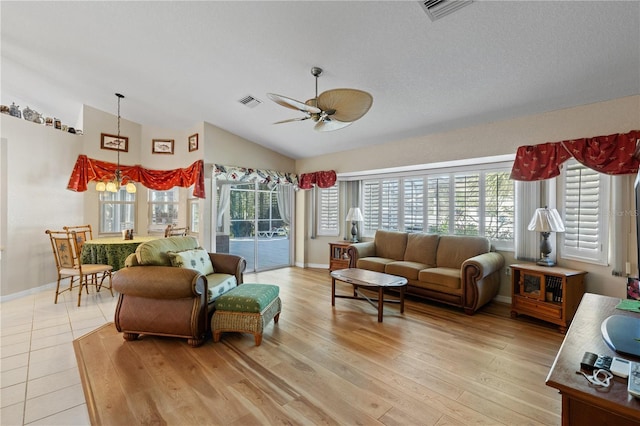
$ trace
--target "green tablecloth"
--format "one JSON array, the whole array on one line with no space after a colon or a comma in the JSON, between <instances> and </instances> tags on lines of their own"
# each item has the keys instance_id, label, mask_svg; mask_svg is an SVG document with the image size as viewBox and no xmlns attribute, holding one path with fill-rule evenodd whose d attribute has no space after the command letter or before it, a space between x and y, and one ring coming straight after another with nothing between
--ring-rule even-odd
<instances>
[{"instance_id":1,"label":"green tablecloth","mask_svg":"<svg viewBox=\"0 0 640 426\"><path fill-rule=\"evenodd\" d=\"M112 265L114 272L124 267L125 261L129 254L134 253L136 249L141 243L153 240L159 238L152 236L137 236L132 240L123 240L122 237L114 237L100 238L86 241L82 246L81 257L82 264L103 264Z\"/></svg>"}]
</instances>

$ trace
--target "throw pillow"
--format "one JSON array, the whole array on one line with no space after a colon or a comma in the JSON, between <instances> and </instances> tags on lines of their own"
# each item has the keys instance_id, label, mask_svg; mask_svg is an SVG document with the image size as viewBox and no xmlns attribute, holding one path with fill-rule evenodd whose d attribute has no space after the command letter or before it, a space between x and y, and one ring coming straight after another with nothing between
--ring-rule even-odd
<instances>
[{"instance_id":1,"label":"throw pillow","mask_svg":"<svg viewBox=\"0 0 640 426\"><path fill-rule=\"evenodd\" d=\"M201 248L199 249L194 249L178 252L169 252L166 254L170 257L172 266L197 270L200 274L207 275L214 273L214 269L209 256L206 250Z\"/></svg>"}]
</instances>

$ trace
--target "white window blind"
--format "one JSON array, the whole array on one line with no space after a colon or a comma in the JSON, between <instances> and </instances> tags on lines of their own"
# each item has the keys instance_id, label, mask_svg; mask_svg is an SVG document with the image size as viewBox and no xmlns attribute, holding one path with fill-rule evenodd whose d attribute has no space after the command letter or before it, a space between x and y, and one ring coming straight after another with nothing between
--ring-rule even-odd
<instances>
[{"instance_id":1,"label":"white window blind","mask_svg":"<svg viewBox=\"0 0 640 426\"><path fill-rule=\"evenodd\" d=\"M339 219L338 215L339 209L338 201L339 201L338 195L339 193L337 184L329 188L321 188L317 187L318 201L318 211L317 234L325 236L335 236L339 235Z\"/></svg>"},{"instance_id":2,"label":"white window blind","mask_svg":"<svg viewBox=\"0 0 640 426\"><path fill-rule=\"evenodd\" d=\"M399 187L399 179L395 179L391 180L382 180L381 207L381 225L382 229L390 230L399 231L399 209L400 205L399 194L400 196Z\"/></svg>"},{"instance_id":3,"label":"white window blind","mask_svg":"<svg viewBox=\"0 0 640 426\"><path fill-rule=\"evenodd\" d=\"M403 211L403 216L404 230L410 232L423 232L424 228L424 177L418 177L416 178L407 178L403 180L403 192L404 196Z\"/></svg>"},{"instance_id":4,"label":"white window blind","mask_svg":"<svg viewBox=\"0 0 640 426\"><path fill-rule=\"evenodd\" d=\"M427 184L427 233L449 234L450 212L450 180L449 176L435 176L433 177L428 177Z\"/></svg>"},{"instance_id":5,"label":"white window blind","mask_svg":"<svg viewBox=\"0 0 640 426\"><path fill-rule=\"evenodd\" d=\"M454 178L454 198L455 202L454 215L454 235L480 235L480 201L479 174L469 174L467 175L456 175Z\"/></svg>"},{"instance_id":6,"label":"white window blind","mask_svg":"<svg viewBox=\"0 0 640 426\"><path fill-rule=\"evenodd\" d=\"M380 228L380 188L381 186L379 181L365 181L362 186L363 196L363 208L362 210L364 218L362 234L368 236L373 236L376 230Z\"/></svg>"},{"instance_id":7,"label":"white window blind","mask_svg":"<svg viewBox=\"0 0 640 426\"><path fill-rule=\"evenodd\" d=\"M484 216L485 220L484 231L484 235L493 240L500 240L513 241L515 236L515 184L510 180L508 172L491 172L485 174L485 199Z\"/></svg>"},{"instance_id":8,"label":"white window blind","mask_svg":"<svg viewBox=\"0 0 640 426\"><path fill-rule=\"evenodd\" d=\"M608 237L609 183L609 176L597 172L586 167L574 160L566 162L563 172L562 193L565 231L562 235L562 257L592 262L600 264L606 264L606 259Z\"/></svg>"}]
</instances>

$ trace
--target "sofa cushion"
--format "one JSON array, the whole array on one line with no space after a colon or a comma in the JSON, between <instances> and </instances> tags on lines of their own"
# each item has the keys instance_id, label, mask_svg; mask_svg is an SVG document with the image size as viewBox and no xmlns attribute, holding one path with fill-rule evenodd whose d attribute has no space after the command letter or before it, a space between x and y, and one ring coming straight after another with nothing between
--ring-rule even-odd
<instances>
[{"instance_id":1,"label":"sofa cushion","mask_svg":"<svg viewBox=\"0 0 640 426\"><path fill-rule=\"evenodd\" d=\"M166 252L171 261L172 266L184 268L193 269L206 276L207 275L214 273L214 269L207 251L201 248L193 249L178 252Z\"/></svg>"},{"instance_id":2,"label":"sofa cushion","mask_svg":"<svg viewBox=\"0 0 640 426\"><path fill-rule=\"evenodd\" d=\"M439 235L435 234L413 233L409 233L407 240L407 247L404 256L405 261L417 262L428 265L424 267L436 267L436 256L439 239Z\"/></svg>"},{"instance_id":3,"label":"sofa cushion","mask_svg":"<svg viewBox=\"0 0 640 426\"><path fill-rule=\"evenodd\" d=\"M407 243L407 233L403 232L377 230L374 238L376 254L378 257L396 260L403 260Z\"/></svg>"},{"instance_id":4,"label":"sofa cushion","mask_svg":"<svg viewBox=\"0 0 640 426\"><path fill-rule=\"evenodd\" d=\"M234 275L219 273L214 273L206 276L207 280L208 288L208 302L210 303L214 301L219 297L236 287L237 287L237 281Z\"/></svg>"},{"instance_id":5,"label":"sofa cushion","mask_svg":"<svg viewBox=\"0 0 640 426\"><path fill-rule=\"evenodd\" d=\"M438 267L434 268L430 268L419 271L418 277L419 281L430 283L434 283L452 289L461 289L461 272L460 268L451 268Z\"/></svg>"},{"instance_id":6,"label":"sofa cushion","mask_svg":"<svg viewBox=\"0 0 640 426\"><path fill-rule=\"evenodd\" d=\"M400 276L408 279L409 280L417 280L419 272L424 269L430 266L423 263L404 261L394 261L386 265L384 272L388 274Z\"/></svg>"},{"instance_id":7,"label":"sofa cushion","mask_svg":"<svg viewBox=\"0 0 640 426\"><path fill-rule=\"evenodd\" d=\"M367 257L363 258L357 260L356 267L361 269L365 269L377 272L385 273L385 266L390 263L395 261L393 259L377 257Z\"/></svg>"},{"instance_id":8,"label":"sofa cushion","mask_svg":"<svg viewBox=\"0 0 640 426\"><path fill-rule=\"evenodd\" d=\"M462 264L469 258L485 253L489 252L491 247L490 242L487 237L471 236L440 236L437 252L436 263L437 267L454 268L461 268Z\"/></svg>"},{"instance_id":9,"label":"sofa cushion","mask_svg":"<svg viewBox=\"0 0 640 426\"><path fill-rule=\"evenodd\" d=\"M139 265L172 266L170 258L167 253L170 252L179 252L191 249L196 249L199 245L198 240L192 236L186 236L184 237L176 237L160 238L140 244L137 248L135 253Z\"/></svg>"}]
</instances>

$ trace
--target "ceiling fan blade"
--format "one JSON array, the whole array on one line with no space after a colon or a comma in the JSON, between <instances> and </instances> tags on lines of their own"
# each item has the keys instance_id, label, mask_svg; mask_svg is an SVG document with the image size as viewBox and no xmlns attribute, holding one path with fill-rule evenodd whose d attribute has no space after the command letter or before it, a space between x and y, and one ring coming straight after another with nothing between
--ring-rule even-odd
<instances>
[{"instance_id":1,"label":"ceiling fan blade","mask_svg":"<svg viewBox=\"0 0 640 426\"><path fill-rule=\"evenodd\" d=\"M324 92L318 96L318 107L324 111L335 110L335 113L331 115L332 119L350 123L359 119L366 114L372 105L373 99L369 93L355 89L332 89Z\"/></svg>"},{"instance_id":2,"label":"ceiling fan blade","mask_svg":"<svg viewBox=\"0 0 640 426\"><path fill-rule=\"evenodd\" d=\"M326 118L318 121L314 127L314 130L323 132L330 131L341 129L348 126L352 124L351 122L343 122L326 117Z\"/></svg>"},{"instance_id":3,"label":"ceiling fan blade","mask_svg":"<svg viewBox=\"0 0 640 426\"><path fill-rule=\"evenodd\" d=\"M295 118L284 120L273 123L274 124L279 124L291 122L302 121L306 120L312 117L308 116L304 116L306 117Z\"/></svg>"},{"instance_id":4,"label":"ceiling fan blade","mask_svg":"<svg viewBox=\"0 0 640 426\"><path fill-rule=\"evenodd\" d=\"M306 104L297 100L280 95L269 93L266 95L273 101L280 105L288 108L310 113L320 113L321 111L320 109Z\"/></svg>"}]
</instances>

